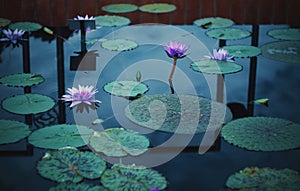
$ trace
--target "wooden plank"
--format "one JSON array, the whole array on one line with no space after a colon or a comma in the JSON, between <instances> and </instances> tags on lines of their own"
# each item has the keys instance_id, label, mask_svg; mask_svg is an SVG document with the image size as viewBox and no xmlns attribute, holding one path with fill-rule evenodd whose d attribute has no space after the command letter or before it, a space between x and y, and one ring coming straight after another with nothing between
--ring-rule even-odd
<instances>
[{"instance_id":1,"label":"wooden plank","mask_svg":"<svg viewBox=\"0 0 300 191\"><path fill-rule=\"evenodd\" d=\"M21 15L23 20L24 18L24 21L32 21L32 22L36 21L35 15L36 13L36 0L22 0L22 8Z\"/></svg>"},{"instance_id":2,"label":"wooden plank","mask_svg":"<svg viewBox=\"0 0 300 191\"><path fill-rule=\"evenodd\" d=\"M185 1L184 4L185 8L183 9L185 10L184 15L184 23L187 24L193 24L194 21L198 19L200 19L200 0L196 0L192 1Z\"/></svg>"},{"instance_id":3,"label":"wooden plank","mask_svg":"<svg viewBox=\"0 0 300 191\"><path fill-rule=\"evenodd\" d=\"M258 22L258 9L259 1L261 0L249 0L244 3L244 7L243 11L245 12L245 16L244 19L243 24L257 24Z\"/></svg>"},{"instance_id":4,"label":"wooden plank","mask_svg":"<svg viewBox=\"0 0 300 191\"><path fill-rule=\"evenodd\" d=\"M272 22L272 14L271 16L273 7L272 4L273 0L262 0L264 1L259 1L259 5L260 7L258 15L259 13L259 23L262 24L267 24Z\"/></svg>"},{"instance_id":5,"label":"wooden plank","mask_svg":"<svg viewBox=\"0 0 300 191\"><path fill-rule=\"evenodd\" d=\"M66 0L66 11L67 9L66 14L67 14L66 17L68 19L72 19L77 16L80 15L82 16L81 5L80 7L81 1L82 0Z\"/></svg>"},{"instance_id":6,"label":"wooden plank","mask_svg":"<svg viewBox=\"0 0 300 191\"><path fill-rule=\"evenodd\" d=\"M216 0L216 16L226 18L230 18L231 16L231 6L232 0Z\"/></svg>"},{"instance_id":7,"label":"wooden plank","mask_svg":"<svg viewBox=\"0 0 300 191\"><path fill-rule=\"evenodd\" d=\"M215 16L214 11L215 11L214 8L214 1L210 0L201 0L200 3L201 1L201 6L200 11L201 15L199 16L202 18L209 17L213 17Z\"/></svg>"},{"instance_id":8,"label":"wooden plank","mask_svg":"<svg viewBox=\"0 0 300 191\"><path fill-rule=\"evenodd\" d=\"M288 8L287 23L292 26L290 27L295 27L299 28L300 26L300 10L299 12L300 5L300 1L298 0L290 0L288 6Z\"/></svg>"},{"instance_id":9,"label":"wooden plank","mask_svg":"<svg viewBox=\"0 0 300 191\"><path fill-rule=\"evenodd\" d=\"M51 9L50 8L50 0L40 0L36 1L36 12L37 22L41 23L42 25L53 26L53 19L52 19L54 15L53 14Z\"/></svg>"},{"instance_id":10,"label":"wooden plank","mask_svg":"<svg viewBox=\"0 0 300 191\"><path fill-rule=\"evenodd\" d=\"M233 0L231 6L231 17L234 22L238 24L244 24L244 6L243 2L245 1L239 0Z\"/></svg>"},{"instance_id":11,"label":"wooden plank","mask_svg":"<svg viewBox=\"0 0 300 191\"><path fill-rule=\"evenodd\" d=\"M83 1L82 5L81 10L84 15L88 14L90 16L97 16L96 14L98 7L95 5L97 5L97 1L99 0L87 0Z\"/></svg>"},{"instance_id":12,"label":"wooden plank","mask_svg":"<svg viewBox=\"0 0 300 191\"><path fill-rule=\"evenodd\" d=\"M50 3L51 10L53 15L53 25L56 26L65 26L67 25L66 10L67 10L66 5L66 1L64 0L51 0ZM59 10L58 8L59 6Z\"/></svg>"},{"instance_id":13,"label":"wooden plank","mask_svg":"<svg viewBox=\"0 0 300 191\"><path fill-rule=\"evenodd\" d=\"M274 6L273 19L273 24L282 24L287 23L287 1L289 0L274 0L272 1Z\"/></svg>"}]
</instances>

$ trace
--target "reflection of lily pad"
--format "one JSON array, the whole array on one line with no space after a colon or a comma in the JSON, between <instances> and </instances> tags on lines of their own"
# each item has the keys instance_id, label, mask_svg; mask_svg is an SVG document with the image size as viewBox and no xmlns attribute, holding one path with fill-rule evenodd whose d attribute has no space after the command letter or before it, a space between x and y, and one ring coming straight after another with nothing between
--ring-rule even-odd
<instances>
[{"instance_id":1,"label":"reflection of lily pad","mask_svg":"<svg viewBox=\"0 0 300 191\"><path fill-rule=\"evenodd\" d=\"M102 47L108 50L115 51L128 51L134 49L138 47L138 44L135 42L131 40L125 39L114 39L112 40L107 40L102 43Z\"/></svg>"},{"instance_id":2,"label":"reflection of lily pad","mask_svg":"<svg viewBox=\"0 0 300 191\"><path fill-rule=\"evenodd\" d=\"M261 47L262 54L263 56L273 60L290 63L300 63L300 41L281 41L277 42L274 42L266 44Z\"/></svg>"},{"instance_id":3,"label":"reflection of lily pad","mask_svg":"<svg viewBox=\"0 0 300 191\"><path fill-rule=\"evenodd\" d=\"M229 61L218 61L211 59L204 59L202 60L193 62L191 65L191 68L196 71L199 72L211 74L227 74L234 73L238 72L242 70L242 66L233 62Z\"/></svg>"},{"instance_id":4,"label":"reflection of lily pad","mask_svg":"<svg viewBox=\"0 0 300 191\"><path fill-rule=\"evenodd\" d=\"M0 18L0 27L4 27L8 25L11 21L7 19L4 18Z\"/></svg>"},{"instance_id":5,"label":"reflection of lily pad","mask_svg":"<svg viewBox=\"0 0 300 191\"><path fill-rule=\"evenodd\" d=\"M225 140L230 143L237 146L250 150L261 151L279 151L297 148L300 147L300 125L284 119L267 117L249 117L235 120L230 122L223 127L221 133Z\"/></svg>"},{"instance_id":6,"label":"reflection of lily pad","mask_svg":"<svg viewBox=\"0 0 300 191\"><path fill-rule=\"evenodd\" d=\"M6 76L0 78L0 84L3 84L8 86L19 87L23 87L36 85L41 83L45 80L42 75L38 74L31 74L25 73L22 73L18 74L14 74Z\"/></svg>"},{"instance_id":7,"label":"reflection of lily pad","mask_svg":"<svg viewBox=\"0 0 300 191\"><path fill-rule=\"evenodd\" d=\"M102 8L103 12L104 11L112 13L126 13L135 11L139 8L136 5L132 4L112 4L104 6Z\"/></svg>"},{"instance_id":8,"label":"reflection of lily pad","mask_svg":"<svg viewBox=\"0 0 300 191\"><path fill-rule=\"evenodd\" d=\"M49 191L109 191L109 190L102 186L96 185L91 185L84 183L78 183L68 182L64 182L62 183L61 183L56 186L50 188Z\"/></svg>"},{"instance_id":9,"label":"reflection of lily pad","mask_svg":"<svg viewBox=\"0 0 300 191\"><path fill-rule=\"evenodd\" d=\"M213 38L225 40L236 40L248 37L252 34L249 31L241 29L235 28L219 28L217 29L213 29L206 32L206 35Z\"/></svg>"},{"instance_id":10,"label":"reflection of lily pad","mask_svg":"<svg viewBox=\"0 0 300 191\"><path fill-rule=\"evenodd\" d=\"M133 131L127 130L122 129L124 128L112 128L104 131L100 133L95 133L90 139L90 146L97 152L101 152L108 156L119 157L128 156L126 155L136 156L141 154L147 151L148 149L149 144L149 140L145 136Z\"/></svg>"},{"instance_id":11,"label":"reflection of lily pad","mask_svg":"<svg viewBox=\"0 0 300 191\"><path fill-rule=\"evenodd\" d=\"M156 13L166 13L171 12L176 10L176 6L172 4L162 3L152 3L154 4L150 4L144 5L139 7L139 10L143 12Z\"/></svg>"},{"instance_id":12,"label":"reflection of lily pad","mask_svg":"<svg viewBox=\"0 0 300 191\"><path fill-rule=\"evenodd\" d=\"M234 24L235 23L231 20L226 18L216 17L212 17L208 18L202 18L194 21L194 24L201 27L205 29L211 28L221 28L228 27Z\"/></svg>"},{"instance_id":13,"label":"reflection of lily pad","mask_svg":"<svg viewBox=\"0 0 300 191\"><path fill-rule=\"evenodd\" d=\"M141 126L155 130L174 133L187 134L203 132L208 128L219 128L224 123L228 122L232 117L230 112L226 105L204 98L190 95L179 95L169 94L161 95L147 95L133 101L125 108L125 114L131 121Z\"/></svg>"},{"instance_id":14,"label":"reflection of lily pad","mask_svg":"<svg viewBox=\"0 0 300 191\"><path fill-rule=\"evenodd\" d=\"M47 111L51 109L55 104L54 100L50 97L38 94L24 94L20 95L16 95L9 98L6 98L2 103L2 108L12 113L19 114L35 114Z\"/></svg>"},{"instance_id":15,"label":"reflection of lily pad","mask_svg":"<svg viewBox=\"0 0 300 191\"><path fill-rule=\"evenodd\" d=\"M164 177L158 172L152 169L149 169L144 167L134 166L114 165L110 170L106 170L103 174L101 178L101 182L103 185L111 190L116 191L122 191L126 190L135 191L148 191L152 188L156 188L160 190L162 190L166 188L167 184L166 178Z\"/></svg>"},{"instance_id":16,"label":"reflection of lily pad","mask_svg":"<svg viewBox=\"0 0 300 191\"><path fill-rule=\"evenodd\" d=\"M15 22L17 23L13 23L9 25L9 28L13 29L11 30L19 29L30 32L31 31L36 31L41 29L42 27L43 26L38 23L30 22Z\"/></svg>"},{"instance_id":17,"label":"reflection of lily pad","mask_svg":"<svg viewBox=\"0 0 300 191\"><path fill-rule=\"evenodd\" d=\"M107 92L117 96L128 97L136 97L137 95L145 93L148 89L147 85L143 84L145 83L134 81L114 81L109 83L108 83L104 86L104 90Z\"/></svg>"},{"instance_id":18,"label":"reflection of lily pad","mask_svg":"<svg viewBox=\"0 0 300 191\"><path fill-rule=\"evenodd\" d=\"M300 175L296 171L289 169L278 169L264 168L252 167L248 167L243 170L232 175L228 178L226 182L226 186L232 189L243 190L259 190L282 191L287 190L290 191L296 191L300 190Z\"/></svg>"},{"instance_id":19,"label":"reflection of lily pad","mask_svg":"<svg viewBox=\"0 0 300 191\"><path fill-rule=\"evenodd\" d=\"M275 29L268 31L268 33L267 34L272 37L277 39L284 40L300 40L300 29L294 28L288 28L286 29Z\"/></svg>"},{"instance_id":20,"label":"reflection of lily pad","mask_svg":"<svg viewBox=\"0 0 300 191\"><path fill-rule=\"evenodd\" d=\"M122 26L130 24L131 20L125 17L112 15L105 15L103 16L99 16L95 17L96 23L96 25L102 26L106 26L110 27L115 26Z\"/></svg>"},{"instance_id":21,"label":"reflection of lily pad","mask_svg":"<svg viewBox=\"0 0 300 191\"><path fill-rule=\"evenodd\" d=\"M17 121L7 120L1 120L0 118L0 144L14 143L28 136L31 132L28 125L25 124Z\"/></svg>"},{"instance_id":22,"label":"reflection of lily pad","mask_svg":"<svg viewBox=\"0 0 300 191\"><path fill-rule=\"evenodd\" d=\"M68 148L62 149L57 151L47 152L43 158L38 162L37 167L39 174L44 177L57 182L65 182L70 181L75 183L80 182L83 178L94 179L99 178L102 174L106 167L106 162L96 154L92 152L81 152L75 149Z\"/></svg>"},{"instance_id":23,"label":"reflection of lily pad","mask_svg":"<svg viewBox=\"0 0 300 191\"><path fill-rule=\"evenodd\" d=\"M224 49L228 51L230 56L238 57L242 58L253 57L258 56L261 52L260 48L254 46L246 45L228 45L230 46L225 46L221 48Z\"/></svg>"},{"instance_id":24,"label":"reflection of lily pad","mask_svg":"<svg viewBox=\"0 0 300 191\"><path fill-rule=\"evenodd\" d=\"M78 147L84 146L88 140L92 135L94 131L84 126L65 124L61 124L59 125L55 125L42 128L35 131L29 136L28 141L33 145L37 147L51 149L56 149L67 146Z\"/></svg>"}]
</instances>

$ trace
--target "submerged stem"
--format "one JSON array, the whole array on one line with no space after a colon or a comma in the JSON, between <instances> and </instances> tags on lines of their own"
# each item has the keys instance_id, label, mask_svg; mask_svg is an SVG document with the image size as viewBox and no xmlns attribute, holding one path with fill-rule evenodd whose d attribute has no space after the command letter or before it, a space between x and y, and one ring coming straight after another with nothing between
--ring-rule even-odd
<instances>
[{"instance_id":1,"label":"submerged stem","mask_svg":"<svg viewBox=\"0 0 300 191\"><path fill-rule=\"evenodd\" d=\"M171 73L169 77L169 81L172 81L172 78L176 67L177 59L178 58L174 58L173 66L172 69Z\"/></svg>"}]
</instances>

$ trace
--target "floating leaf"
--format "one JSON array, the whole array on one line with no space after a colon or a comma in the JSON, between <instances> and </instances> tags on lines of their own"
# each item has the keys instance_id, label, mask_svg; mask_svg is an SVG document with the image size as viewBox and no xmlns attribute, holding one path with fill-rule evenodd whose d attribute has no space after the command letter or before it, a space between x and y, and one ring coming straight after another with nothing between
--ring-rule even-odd
<instances>
[{"instance_id":1,"label":"floating leaf","mask_svg":"<svg viewBox=\"0 0 300 191\"><path fill-rule=\"evenodd\" d=\"M261 54L261 49L257 47L248 45L228 45L230 46L225 46L221 48L224 49L228 51L229 53L229 55L239 58L245 58L259 56L257 55Z\"/></svg>"},{"instance_id":2,"label":"floating leaf","mask_svg":"<svg viewBox=\"0 0 300 191\"><path fill-rule=\"evenodd\" d=\"M65 182L70 181L75 183L79 182L84 178L93 179L100 178L103 172L106 168L106 162L101 158L97 155L92 152L86 151L88 152L81 152L75 149L68 148L49 152L37 163L37 169L40 175L51 180L58 182Z\"/></svg>"},{"instance_id":3,"label":"floating leaf","mask_svg":"<svg viewBox=\"0 0 300 191\"><path fill-rule=\"evenodd\" d=\"M300 29L296 28L288 28L286 29L275 29L268 31L268 33L267 34L272 37L277 39L284 40L300 40Z\"/></svg>"},{"instance_id":4,"label":"floating leaf","mask_svg":"<svg viewBox=\"0 0 300 191\"><path fill-rule=\"evenodd\" d=\"M167 184L166 178L164 177L158 172L152 169L148 169L144 167L136 166L114 165L110 170L106 170L103 174L101 178L101 182L103 185L111 190L116 191L130 190L131 191L148 191L152 188L157 188L160 190L162 190L166 188Z\"/></svg>"},{"instance_id":5,"label":"floating leaf","mask_svg":"<svg viewBox=\"0 0 300 191\"><path fill-rule=\"evenodd\" d=\"M268 107L269 98L262 98L260 99L255 100L249 102L251 103L254 104L260 104L264 105Z\"/></svg>"},{"instance_id":6,"label":"floating leaf","mask_svg":"<svg viewBox=\"0 0 300 191\"><path fill-rule=\"evenodd\" d=\"M231 20L226 18L216 17L212 17L208 18L202 18L194 21L194 24L203 28L206 29L211 28L209 29L216 28L223 28L228 27L233 25L235 23Z\"/></svg>"},{"instance_id":7,"label":"floating leaf","mask_svg":"<svg viewBox=\"0 0 300 191\"><path fill-rule=\"evenodd\" d=\"M245 38L250 36L252 34L249 31L241 29L235 28L219 28L217 29L213 29L206 32L206 35L213 38L225 40L235 40Z\"/></svg>"},{"instance_id":8,"label":"floating leaf","mask_svg":"<svg viewBox=\"0 0 300 191\"><path fill-rule=\"evenodd\" d=\"M221 134L226 141L236 146L250 150L259 151L279 151L297 148L300 146L300 125L284 119L268 117L246 117L248 118L243 118L232 121L225 125L222 129Z\"/></svg>"},{"instance_id":9,"label":"floating leaf","mask_svg":"<svg viewBox=\"0 0 300 191\"><path fill-rule=\"evenodd\" d=\"M0 144L4 144L17 142L24 138L28 136L31 132L28 125L25 124L17 121L7 120L0 119Z\"/></svg>"},{"instance_id":10,"label":"floating leaf","mask_svg":"<svg viewBox=\"0 0 300 191\"><path fill-rule=\"evenodd\" d=\"M0 18L0 27L4 27L8 25L11 21L7 19L4 18Z\"/></svg>"},{"instance_id":11,"label":"floating leaf","mask_svg":"<svg viewBox=\"0 0 300 191\"><path fill-rule=\"evenodd\" d=\"M15 22L17 23L13 23L9 25L9 28L13 30L18 29L20 29L28 32L40 30L42 27L43 26L38 23L30 22Z\"/></svg>"},{"instance_id":12,"label":"floating leaf","mask_svg":"<svg viewBox=\"0 0 300 191\"><path fill-rule=\"evenodd\" d=\"M35 114L47 111L51 109L55 104L54 100L50 97L38 94L23 94L19 95L16 95L5 99L2 103L2 108L12 113L19 114Z\"/></svg>"},{"instance_id":13,"label":"floating leaf","mask_svg":"<svg viewBox=\"0 0 300 191\"><path fill-rule=\"evenodd\" d=\"M104 11L112 13L126 13L136 11L138 8L139 7L133 4L111 4L109 5L103 6L102 9Z\"/></svg>"},{"instance_id":14,"label":"floating leaf","mask_svg":"<svg viewBox=\"0 0 300 191\"><path fill-rule=\"evenodd\" d=\"M6 76L0 78L0 84L3 84L8 86L17 87L23 87L36 85L41 83L45 80L42 75L38 74L21 73L19 74L14 74Z\"/></svg>"},{"instance_id":15,"label":"floating leaf","mask_svg":"<svg viewBox=\"0 0 300 191\"><path fill-rule=\"evenodd\" d=\"M108 156L117 157L123 157L128 155L135 156L139 155L147 151L148 149L149 144L149 140L145 136L138 133L138 132L127 130L122 129L124 128L111 128L99 133L96 132L90 139L90 146L97 152L101 152Z\"/></svg>"},{"instance_id":16,"label":"floating leaf","mask_svg":"<svg viewBox=\"0 0 300 191\"><path fill-rule=\"evenodd\" d=\"M95 17L96 25L102 26L106 26L110 27L115 26L120 26L129 25L131 21L129 21L131 20L125 17L112 15L105 15L103 16L99 16Z\"/></svg>"},{"instance_id":17,"label":"floating leaf","mask_svg":"<svg viewBox=\"0 0 300 191\"><path fill-rule=\"evenodd\" d=\"M141 73L142 72L138 71L136 73L136 81L139 82L140 82L141 78Z\"/></svg>"},{"instance_id":18,"label":"floating leaf","mask_svg":"<svg viewBox=\"0 0 300 191\"><path fill-rule=\"evenodd\" d=\"M136 97L137 95L145 93L148 89L147 85L143 84L145 83L134 81L115 81L108 83L105 85L104 86L104 90L107 92L117 96L128 97Z\"/></svg>"},{"instance_id":19,"label":"floating leaf","mask_svg":"<svg viewBox=\"0 0 300 191\"><path fill-rule=\"evenodd\" d=\"M226 182L226 186L232 189L245 190L260 190L281 191L285 190L292 191L296 191L300 190L300 175L296 171L289 169L276 169L266 168L250 167L246 167L246 168L232 175L228 178Z\"/></svg>"},{"instance_id":20,"label":"floating leaf","mask_svg":"<svg viewBox=\"0 0 300 191\"><path fill-rule=\"evenodd\" d=\"M102 47L108 50L115 51L128 51L134 49L138 47L138 44L135 42L131 40L125 39L114 39L112 40L107 40L102 43Z\"/></svg>"},{"instance_id":21,"label":"floating leaf","mask_svg":"<svg viewBox=\"0 0 300 191\"><path fill-rule=\"evenodd\" d=\"M108 189L102 186L96 185L91 185L84 183L78 183L68 182L64 182L62 183L61 183L56 186L50 188L49 191L109 191Z\"/></svg>"},{"instance_id":22,"label":"floating leaf","mask_svg":"<svg viewBox=\"0 0 300 191\"><path fill-rule=\"evenodd\" d=\"M238 72L242 70L242 66L233 62L229 61L222 61L210 59L204 59L202 60L193 62L191 65L191 67L194 71L211 74L229 74Z\"/></svg>"},{"instance_id":23,"label":"floating leaf","mask_svg":"<svg viewBox=\"0 0 300 191\"><path fill-rule=\"evenodd\" d=\"M78 147L84 146L90 137L91 137L94 132L93 130L88 128L88 127L77 125L65 124L61 124L59 125L55 125L42 128L35 131L30 135L28 139L29 143L37 147L41 148L52 149L56 149L67 146Z\"/></svg>"},{"instance_id":24,"label":"floating leaf","mask_svg":"<svg viewBox=\"0 0 300 191\"><path fill-rule=\"evenodd\" d=\"M95 125L105 122L101 119L97 119L93 121L92 124L93 125Z\"/></svg>"},{"instance_id":25,"label":"floating leaf","mask_svg":"<svg viewBox=\"0 0 300 191\"><path fill-rule=\"evenodd\" d=\"M274 42L266 44L261 47L262 54L263 56L273 60L290 63L300 63L300 41L281 41L277 42Z\"/></svg>"},{"instance_id":26,"label":"floating leaf","mask_svg":"<svg viewBox=\"0 0 300 191\"><path fill-rule=\"evenodd\" d=\"M139 10L143 12L154 13L166 13L171 12L176 10L176 6L172 4L162 3L155 3L151 4L147 4L139 7Z\"/></svg>"}]
</instances>

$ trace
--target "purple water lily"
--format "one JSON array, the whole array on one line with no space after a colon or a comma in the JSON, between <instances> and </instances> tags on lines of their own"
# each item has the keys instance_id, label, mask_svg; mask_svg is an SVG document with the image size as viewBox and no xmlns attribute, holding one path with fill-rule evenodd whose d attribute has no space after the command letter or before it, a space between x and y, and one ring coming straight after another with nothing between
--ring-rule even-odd
<instances>
[{"instance_id":1,"label":"purple water lily","mask_svg":"<svg viewBox=\"0 0 300 191\"><path fill-rule=\"evenodd\" d=\"M234 61L233 58L233 56L229 56L229 52L227 50L223 49L218 49L220 50L214 49L213 52L213 56L206 56L209 58L214 60L227 61Z\"/></svg>"},{"instance_id":2,"label":"purple water lily","mask_svg":"<svg viewBox=\"0 0 300 191\"><path fill-rule=\"evenodd\" d=\"M174 58L182 58L186 56L185 54L188 49L188 46L182 43L174 41L172 41L167 45L163 46L165 50L169 57Z\"/></svg>"},{"instance_id":3,"label":"purple water lily","mask_svg":"<svg viewBox=\"0 0 300 191\"><path fill-rule=\"evenodd\" d=\"M5 38L1 38L0 41L7 41L13 45L13 47L18 46L19 44L19 40L23 40L22 37L25 32L24 30L15 29L13 32L11 29L3 29L2 31L5 36L6 36Z\"/></svg>"},{"instance_id":4,"label":"purple water lily","mask_svg":"<svg viewBox=\"0 0 300 191\"><path fill-rule=\"evenodd\" d=\"M82 103L90 105L93 103L97 104L98 103L103 103L100 101L92 98L98 91L92 86L82 86L80 84L78 89L74 87L70 88L68 88L66 92L71 95L63 95L61 99L62 100L68 102L72 102L72 104L70 106L71 108L77 105Z\"/></svg>"},{"instance_id":5,"label":"purple water lily","mask_svg":"<svg viewBox=\"0 0 300 191\"><path fill-rule=\"evenodd\" d=\"M78 16L73 19L76 20L95 20L95 17L91 16L90 18L87 14L85 17L78 15Z\"/></svg>"}]
</instances>

